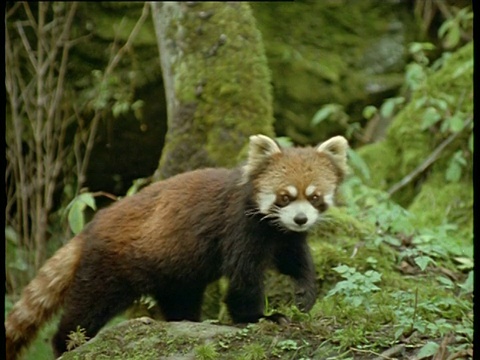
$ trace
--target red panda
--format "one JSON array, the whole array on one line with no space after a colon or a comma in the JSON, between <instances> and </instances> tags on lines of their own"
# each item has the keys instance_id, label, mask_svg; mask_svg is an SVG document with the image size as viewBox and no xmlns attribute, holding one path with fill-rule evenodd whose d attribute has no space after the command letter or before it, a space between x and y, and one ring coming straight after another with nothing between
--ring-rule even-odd
<instances>
[{"instance_id":1,"label":"red panda","mask_svg":"<svg viewBox=\"0 0 480 360\"><path fill-rule=\"evenodd\" d=\"M186 320L199 321L203 294L207 285L224 275L230 283L225 300L233 323L257 322L262 317L277 322L285 318L280 314L264 316L263 273L270 264L294 280L296 285L295 298L297 306L305 313L312 308L317 296L315 270L306 240L307 231L318 221L325 210L334 203L335 194L346 173L346 153L348 144L345 138L336 136L315 147L295 148L281 148L275 141L264 135L250 136L248 159L245 165L233 169L211 168L186 172L148 186L135 195L125 198L98 212L85 229L54 254L25 289L5 321L7 360L16 359L35 336L39 328L58 310L63 307L63 313L52 343L56 356L65 352L68 334L79 326L85 329L87 337L93 337L111 318L131 305L134 300L145 294L155 297L166 321Z\"/></svg>"}]
</instances>

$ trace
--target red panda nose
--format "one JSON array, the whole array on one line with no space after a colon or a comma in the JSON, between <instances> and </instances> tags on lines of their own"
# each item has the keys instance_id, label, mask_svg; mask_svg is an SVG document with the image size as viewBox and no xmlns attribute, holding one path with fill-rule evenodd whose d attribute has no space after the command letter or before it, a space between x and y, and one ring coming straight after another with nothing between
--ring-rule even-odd
<instances>
[{"instance_id":1,"label":"red panda nose","mask_svg":"<svg viewBox=\"0 0 480 360\"><path fill-rule=\"evenodd\" d=\"M296 214L293 220L298 225L304 225L308 220L307 216L302 212Z\"/></svg>"}]
</instances>

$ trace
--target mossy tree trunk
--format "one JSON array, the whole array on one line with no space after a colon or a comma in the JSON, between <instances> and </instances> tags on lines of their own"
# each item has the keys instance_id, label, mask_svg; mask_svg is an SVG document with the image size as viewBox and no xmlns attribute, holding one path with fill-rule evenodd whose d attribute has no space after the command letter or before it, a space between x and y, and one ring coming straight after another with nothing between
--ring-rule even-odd
<instances>
[{"instance_id":1,"label":"mossy tree trunk","mask_svg":"<svg viewBox=\"0 0 480 360\"><path fill-rule=\"evenodd\" d=\"M192 2L153 2L152 13L158 44L167 100L168 131L158 170L154 177L158 179L166 178L181 172L208 166L232 166L238 162L239 156L248 136L255 133L273 134L273 120L271 80L260 32L257 28L248 3Z\"/></svg>"}]
</instances>

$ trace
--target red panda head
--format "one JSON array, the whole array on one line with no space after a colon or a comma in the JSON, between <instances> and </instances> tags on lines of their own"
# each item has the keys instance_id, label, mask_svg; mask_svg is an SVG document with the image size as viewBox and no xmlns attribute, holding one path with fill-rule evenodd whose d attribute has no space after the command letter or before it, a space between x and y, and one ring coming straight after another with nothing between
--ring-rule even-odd
<instances>
[{"instance_id":1,"label":"red panda head","mask_svg":"<svg viewBox=\"0 0 480 360\"><path fill-rule=\"evenodd\" d=\"M254 200L257 207L257 211L280 227L290 231L301 232L306 231L319 220L321 215L329 206L333 205L337 188L343 179L347 171L347 154L348 142L343 136L336 136L314 147L296 148L281 148L275 141L264 135L250 136L249 152L247 164L243 167L243 182L252 182L254 189Z\"/></svg>"}]
</instances>

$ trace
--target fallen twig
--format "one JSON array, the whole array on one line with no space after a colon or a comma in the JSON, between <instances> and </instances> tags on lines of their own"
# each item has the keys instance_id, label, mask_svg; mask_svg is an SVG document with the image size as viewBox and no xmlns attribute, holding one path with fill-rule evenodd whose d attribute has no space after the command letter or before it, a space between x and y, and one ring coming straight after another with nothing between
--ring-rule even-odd
<instances>
[{"instance_id":1,"label":"fallen twig","mask_svg":"<svg viewBox=\"0 0 480 360\"><path fill-rule=\"evenodd\" d=\"M449 356L448 346L455 338L452 334L448 334L448 335L444 337L436 353L433 357L432 360L446 360Z\"/></svg>"},{"instance_id":2,"label":"fallen twig","mask_svg":"<svg viewBox=\"0 0 480 360\"><path fill-rule=\"evenodd\" d=\"M395 356L400 354L401 355L405 350L405 345L403 344L397 344L391 348L386 350L380 354L379 355L378 357L374 358L374 360L378 360L391 359Z\"/></svg>"}]
</instances>

